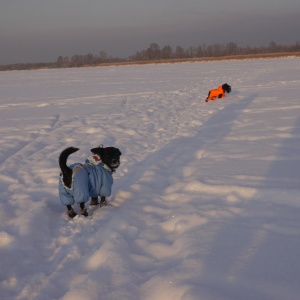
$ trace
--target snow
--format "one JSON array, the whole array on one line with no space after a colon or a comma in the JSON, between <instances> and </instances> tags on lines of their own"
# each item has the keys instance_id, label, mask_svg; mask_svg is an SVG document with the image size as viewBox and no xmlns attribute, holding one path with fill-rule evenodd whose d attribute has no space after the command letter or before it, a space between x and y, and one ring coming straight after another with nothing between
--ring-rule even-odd
<instances>
[{"instance_id":1,"label":"snow","mask_svg":"<svg viewBox=\"0 0 300 300\"><path fill-rule=\"evenodd\" d=\"M68 69L0 72L1 169L0 182L0 300L49 299L127 300L200 300L298 300L300 296L300 218L299 186L300 178L300 58L289 57L277 59L248 60ZM112 205L97 209L87 206L90 217L79 216L72 220L65 215L65 208L58 200L58 156L63 149L69 146L80 147L79 151L69 158L68 163L83 162L90 149L99 145L118 147L122 151L121 166L114 175L113 193L108 199ZM232 86L232 92L223 99L204 103L208 90L226 82Z\"/></svg>"}]
</instances>

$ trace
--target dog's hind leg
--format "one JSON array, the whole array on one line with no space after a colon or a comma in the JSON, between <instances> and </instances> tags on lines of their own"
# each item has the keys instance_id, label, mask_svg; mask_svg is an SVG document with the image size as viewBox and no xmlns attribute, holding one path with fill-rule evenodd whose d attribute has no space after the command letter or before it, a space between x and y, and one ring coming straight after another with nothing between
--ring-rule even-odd
<instances>
[{"instance_id":1,"label":"dog's hind leg","mask_svg":"<svg viewBox=\"0 0 300 300\"><path fill-rule=\"evenodd\" d=\"M98 199L98 197L92 197L90 203L91 206L95 206L99 204Z\"/></svg>"},{"instance_id":2,"label":"dog's hind leg","mask_svg":"<svg viewBox=\"0 0 300 300\"><path fill-rule=\"evenodd\" d=\"M81 203L80 204L80 209L81 215L85 216L86 218L88 215L88 214L87 210L85 206L85 203L83 202Z\"/></svg>"}]
</instances>

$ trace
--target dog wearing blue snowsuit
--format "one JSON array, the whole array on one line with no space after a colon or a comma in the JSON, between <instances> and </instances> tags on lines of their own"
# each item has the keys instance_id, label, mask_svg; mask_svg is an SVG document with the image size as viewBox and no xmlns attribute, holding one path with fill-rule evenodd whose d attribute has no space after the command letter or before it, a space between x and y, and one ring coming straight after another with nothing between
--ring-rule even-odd
<instances>
[{"instance_id":1,"label":"dog wearing blue snowsuit","mask_svg":"<svg viewBox=\"0 0 300 300\"><path fill-rule=\"evenodd\" d=\"M79 150L78 148L70 147L62 152L59 158L59 163L61 170L61 174L59 182L59 196L61 203L67 207L67 213L69 217L73 218L77 215L71 206L75 204L80 204L81 215L88 216L85 204L91 196L94 205L98 205L98 196L100 196L102 204L105 200L105 197L110 196L113 182L112 174L120 164L121 151L117 148L111 147L104 148L100 147L91 149L92 155L89 156L84 164L75 163L69 166L66 163L69 155Z\"/></svg>"}]
</instances>

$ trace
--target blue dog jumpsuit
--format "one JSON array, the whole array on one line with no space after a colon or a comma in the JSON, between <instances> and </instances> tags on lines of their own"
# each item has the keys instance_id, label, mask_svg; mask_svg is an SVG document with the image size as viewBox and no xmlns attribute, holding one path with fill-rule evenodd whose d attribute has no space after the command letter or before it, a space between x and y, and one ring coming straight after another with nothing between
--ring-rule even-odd
<instances>
[{"instance_id":1,"label":"blue dog jumpsuit","mask_svg":"<svg viewBox=\"0 0 300 300\"><path fill-rule=\"evenodd\" d=\"M66 187L63 183L61 175L59 181L59 196L60 200L63 205L71 205L75 204L85 203L89 200L90 194L96 194L92 186L88 173L88 171L85 165L79 164L77 163L69 166L73 171L71 188Z\"/></svg>"},{"instance_id":2,"label":"blue dog jumpsuit","mask_svg":"<svg viewBox=\"0 0 300 300\"><path fill-rule=\"evenodd\" d=\"M111 191L113 183L113 181L112 172L106 169L104 164L101 161L99 156L97 155L92 155L87 157L85 167L88 171L90 180L93 188L91 192L92 192L91 197L95 198L96 197L98 196L103 197L107 197L111 195Z\"/></svg>"}]
</instances>

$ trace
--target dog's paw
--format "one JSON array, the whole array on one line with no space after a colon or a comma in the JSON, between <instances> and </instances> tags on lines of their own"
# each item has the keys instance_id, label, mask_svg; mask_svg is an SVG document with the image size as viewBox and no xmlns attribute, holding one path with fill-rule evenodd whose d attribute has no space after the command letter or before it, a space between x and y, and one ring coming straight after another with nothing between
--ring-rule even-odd
<instances>
[{"instance_id":1,"label":"dog's paw","mask_svg":"<svg viewBox=\"0 0 300 300\"><path fill-rule=\"evenodd\" d=\"M100 207L105 206L109 205L107 204L109 203L105 200L100 202Z\"/></svg>"},{"instance_id":2,"label":"dog's paw","mask_svg":"<svg viewBox=\"0 0 300 300\"><path fill-rule=\"evenodd\" d=\"M68 218L69 217L73 219L76 215L77 217L77 213L72 209L73 210L67 211Z\"/></svg>"},{"instance_id":3,"label":"dog's paw","mask_svg":"<svg viewBox=\"0 0 300 300\"><path fill-rule=\"evenodd\" d=\"M88 216L88 213L86 208L82 209L81 210L80 212L82 213L80 214L86 217Z\"/></svg>"}]
</instances>

